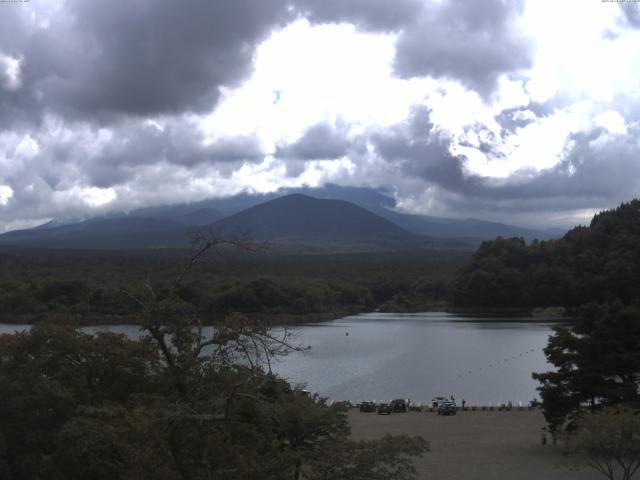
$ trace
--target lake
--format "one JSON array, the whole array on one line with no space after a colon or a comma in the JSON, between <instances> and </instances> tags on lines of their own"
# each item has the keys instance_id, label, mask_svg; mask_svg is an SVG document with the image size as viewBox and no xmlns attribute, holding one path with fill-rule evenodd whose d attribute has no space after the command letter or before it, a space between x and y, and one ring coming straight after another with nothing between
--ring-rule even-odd
<instances>
[{"instance_id":1,"label":"lake","mask_svg":"<svg viewBox=\"0 0 640 480\"><path fill-rule=\"evenodd\" d=\"M494 404L508 401L525 403L537 396L536 388L538 384L531 377L532 372L546 371L550 369L542 350L546 345L552 327L558 323L502 319L468 318L442 313L396 314L390 313L369 313L316 324L296 327L298 342L312 347L308 352L291 354L276 365L275 370L292 381L307 383L309 390L334 399L365 400L388 400L394 398L409 398L414 402L429 401L435 396L454 396L458 402L464 398L468 404Z\"/></svg>"},{"instance_id":2,"label":"lake","mask_svg":"<svg viewBox=\"0 0 640 480\"><path fill-rule=\"evenodd\" d=\"M409 398L414 402L430 401L434 396L454 396L459 403L464 398L468 404L526 403L536 396L537 383L531 377L531 373L550 370L542 350L546 345L554 322L460 317L445 313L398 314L390 313L368 313L327 322L294 326L297 344L310 346L311 350L293 353L274 363L274 370L294 383L306 383L309 390L334 399L365 400L388 400L394 398ZM139 333L138 327L129 325L107 327L135 338ZM0 333L9 333L25 326L0 325ZM85 331L93 332L106 327L86 327Z\"/></svg>"}]
</instances>

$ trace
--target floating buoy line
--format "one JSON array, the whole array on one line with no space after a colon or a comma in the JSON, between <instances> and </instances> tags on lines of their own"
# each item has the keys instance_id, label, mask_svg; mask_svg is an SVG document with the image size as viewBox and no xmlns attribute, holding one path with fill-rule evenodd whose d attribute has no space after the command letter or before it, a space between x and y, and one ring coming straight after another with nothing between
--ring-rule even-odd
<instances>
[{"instance_id":1,"label":"floating buoy line","mask_svg":"<svg viewBox=\"0 0 640 480\"><path fill-rule=\"evenodd\" d=\"M488 364L485 366L479 367L476 369L468 370L457 374L457 377L460 378L466 375L471 375L475 373L483 370L483 368L494 368L500 365L507 364L507 363L522 357L529 354L533 353L537 350L532 348L525 351L514 354L503 359L497 360Z\"/></svg>"}]
</instances>

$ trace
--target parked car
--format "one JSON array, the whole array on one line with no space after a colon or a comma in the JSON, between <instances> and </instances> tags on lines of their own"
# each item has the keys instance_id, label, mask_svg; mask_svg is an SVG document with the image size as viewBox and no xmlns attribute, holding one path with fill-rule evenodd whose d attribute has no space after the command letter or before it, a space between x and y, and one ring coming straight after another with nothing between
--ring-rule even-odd
<instances>
[{"instance_id":1,"label":"parked car","mask_svg":"<svg viewBox=\"0 0 640 480\"><path fill-rule=\"evenodd\" d=\"M391 407L393 412L396 412L403 413L407 411L407 407L406 402L404 399L393 399L391 403Z\"/></svg>"},{"instance_id":2,"label":"parked car","mask_svg":"<svg viewBox=\"0 0 640 480\"><path fill-rule=\"evenodd\" d=\"M361 402L359 405L359 411L367 413L376 411L376 407L374 403L365 401L366 402Z\"/></svg>"},{"instance_id":3,"label":"parked car","mask_svg":"<svg viewBox=\"0 0 640 480\"><path fill-rule=\"evenodd\" d=\"M438 404L437 411L438 415L456 415L456 407L455 403L450 401L445 401L447 402L441 402Z\"/></svg>"},{"instance_id":4,"label":"parked car","mask_svg":"<svg viewBox=\"0 0 640 480\"><path fill-rule=\"evenodd\" d=\"M431 402L433 408L437 408L440 403L447 402L451 402L451 400L449 398L441 396L437 396L439 397L434 397Z\"/></svg>"},{"instance_id":5,"label":"parked car","mask_svg":"<svg viewBox=\"0 0 640 480\"><path fill-rule=\"evenodd\" d=\"M422 410L422 403L418 403L418 404L411 403L409 406L409 411L421 412Z\"/></svg>"},{"instance_id":6,"label":"parked car","mask_svg":"<svg viewBox=\"0 0 640 480\"><path fill-rule=\"evenodd\" d=\"M382 403L378 406L377 411L378 415L386 414L391 414L392 412L392 408L390 404L386 403Z\"/></svg>"}]
</instances>

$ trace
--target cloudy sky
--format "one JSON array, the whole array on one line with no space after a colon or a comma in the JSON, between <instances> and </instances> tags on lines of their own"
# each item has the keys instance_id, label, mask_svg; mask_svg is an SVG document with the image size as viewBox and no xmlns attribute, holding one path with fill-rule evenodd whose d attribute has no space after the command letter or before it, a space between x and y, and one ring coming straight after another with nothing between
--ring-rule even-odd
<instances>
[{"instance_id":1,"label":"cloudy sky","mask_svg":"<svg viewBox=\"0 0 640 480\"><path fill-rule=\"evenodd\" d=\"M245 192L269 192L285 187L331 183L389 189L403 210L440 216L473 217L540 226L564 226L586 221L593 212L640 195L640 4L593 0L218 0L112 2L77 0L35 0L0 3L0 232L57 219L74 218L149 205L193 201Z\"/></svg>"}]
</instances>

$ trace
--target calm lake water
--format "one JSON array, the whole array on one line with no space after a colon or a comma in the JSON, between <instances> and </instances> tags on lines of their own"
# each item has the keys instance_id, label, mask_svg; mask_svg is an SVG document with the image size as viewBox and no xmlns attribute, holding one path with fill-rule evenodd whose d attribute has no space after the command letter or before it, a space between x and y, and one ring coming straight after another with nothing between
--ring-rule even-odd
<instances>
[{"instance_id":1,"label":"calm lake water","mask_svg":"<svg viewBox=\"0 0 640 480\"><path fill-rule=\"evenodd\" d=\"M531 377L531 373L550 370L542 350L546 345L552 327L558 323L464 318L444 313L398 314L371 313L346 317L335 321L297 327L298 342L312 347L308 352L291 354L274 367L279 373L294 382L305 382L310 390L334 399L365 400L387 400L393 398L410 398L413 402L429 401L435 396L454 396L458 402L464 398L470 404L493 404L510 401L526 403L537 395L536 388L538 384Z\"/></svg>"},{"instance_id":2,"label":"calm lake water","mask_svg":"<svg viewBox=\"0 0 640 480\"><path fill-rule=\"evenodd\" d=\"M461 317L443 313L397 314L369 313L316 324L293 326L298 344L312 346L309 351L293 353L273 364L274 370L294 383L306 383L309 390L334 399L365 400L388 400L392 398L410 398L413 402L428 401L435 396L454 396L458 402L464 398L468 404L493 404L510 401L526 403L537 395L537 383L531 377L531 373L550 370L542 351L553 328L558 323ZM135 337L139 334L138 327L124 325L107 328ZM10 325L0 325L0 333L8 333L25 327ZM94 332L102 327L91 327L84 330Z\"/></svg>"}]
</instances>

